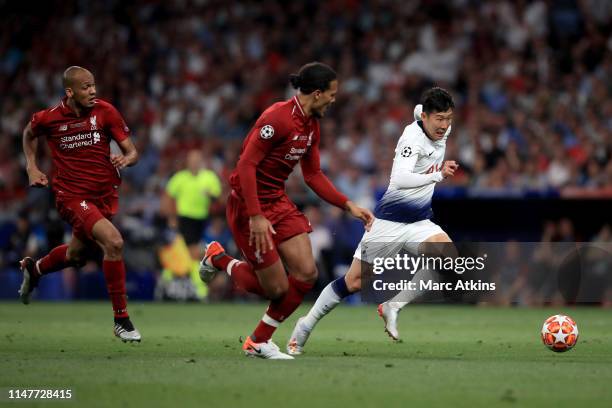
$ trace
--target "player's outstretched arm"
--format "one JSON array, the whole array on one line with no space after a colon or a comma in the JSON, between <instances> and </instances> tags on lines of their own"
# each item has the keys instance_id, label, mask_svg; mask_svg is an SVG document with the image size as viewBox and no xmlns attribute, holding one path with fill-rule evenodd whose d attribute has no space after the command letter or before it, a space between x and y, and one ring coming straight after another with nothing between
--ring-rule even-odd
<instances>
[{"instance_id":1,"label":"player's outstretched arm","mask_svg":"<svg viewBox=\"0 0 612 408\"><path fill-rule=\"evenodd\" d=\"M307 185L320 197L329 203L342 209L346 209L346 203L348 202L348 198L338 191L328 178L323 173L320 167L320 157L318 143L315 143L307 153L302 158L300 163L304 179Z\"/></svg>"},{"instance_id":2,"label":"player's outstretched arm","mask_svg":"<svg viewBox=\"0 0 612 408\"><path fill-rule=\"evenodd\" d=\"M373 214L369 209L358 206L349 200L345 205L346 210L353 216L361 220L364 224L367 231L369 231L373 223L375 218Z\"/></svg>"},{"instance_id":3,"label":"player's outstretched arm","mask_svg":"<svg viewBox=\"0 0 612 408\"><path fill-rule=\"evenodd\" d=\"M445 161L441 170L440 171L427 174L421 174L412 172L412 169L404 168L399 168L392 173L391 182L395 187L403 189L415 188L430 184L439 182L449 177L452 177L459 166L455 161Z\"/></svg>"},{"instance_id":4,"label":"player's outstretched arm","mask_svg":"<svg viewBox=\"0 0 612 408\"><path fill-rule=\"evenodd\" d=\"M136 148L130 138L126 138L118 143L119 146L123 154L117 155L111 155L110 158L111 163L118 169L123 169L123 168L132 166L136 164L138 160L138 153Z\"/></svg>"},{"instance_id":5,"label":"player's outstretched arm","mask_svg":"<svg viewBox=\"0 0 612 408\"><path fill-rule=\"evenodd\" d=\"M305 182L318 196L331 204L343 209L347 210L350 214L364 222L366 230L369 231L374 219L374 217L370 210L357 206L345 196L337 190L330 180L323 173L320 167L320 160L318 144L314 144L306 155L302 159L301 166Z\"/></svg>"},{"instance_id":6,"label":"player's outstretched arm","mask_svg":"<svg viewBox=\"0 0 612 408\"><path fill-rule=\"evenodd\" d=\"M22 143L26 162L26 170L28 175L30 187L44 187L48 186L48 178L38 167L36 161L36 157L38 146L38 138L32 130L30 122L23 131Z\"/></svg>"}]
</instances>

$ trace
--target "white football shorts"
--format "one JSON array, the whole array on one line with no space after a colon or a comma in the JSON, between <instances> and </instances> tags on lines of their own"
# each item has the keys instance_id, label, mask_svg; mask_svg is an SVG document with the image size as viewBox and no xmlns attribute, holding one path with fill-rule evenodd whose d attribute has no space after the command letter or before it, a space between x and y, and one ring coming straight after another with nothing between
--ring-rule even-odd
<instances>
[{"instance_id":1,"label":"white football shorts","mask_svg":"<svg viewBox=\"0 0 612 408\"><path fill-rule=\"evenodd\" d=\"M354 254L355 258L371 263L373 258L378 257L393 257L404 249L412 254L417 254L419 245L434 235L444 233L444 230L438 225L428 219L412 223L400 223L376 218L370 231L365 232Z\"/></svg>"}]
</instances>

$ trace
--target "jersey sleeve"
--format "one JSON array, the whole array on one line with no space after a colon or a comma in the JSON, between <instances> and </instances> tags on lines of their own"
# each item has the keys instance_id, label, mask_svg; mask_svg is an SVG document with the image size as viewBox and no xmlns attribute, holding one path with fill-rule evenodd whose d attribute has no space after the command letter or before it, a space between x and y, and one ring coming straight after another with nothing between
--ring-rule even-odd
<instances>
[{"instance_id":1,"label":"jersey sleeve","mask_svg":"<svg viewBox=\"0 0 612 408\"><path fill-rule=\"evenodd\" d=\"M247 147L253 147L263 152L268 152L285 139L286 139L291 131L291 127L286 118L285 118L278 112L264 112L256 122L247 137Z\"/></svg>"},{"instance_id":2,"label":"jersey sleeve","mask_svg":"<svg viewBox=\"0 0 612 408\"><path fill-rule=\"evenodd\" d=\"M208 171L207 174L207 193L211 196L215 198L219 197L221 193L222 187L221 188L221 183L217 175L212 171Z\"/></svg>"},{"instance_id":3,"label":"jersey sleeve","mask_svg":"<svg viewBox=\"0 0 612 408\"><path fill-rule=\"evenodd\" d=\"M40 111L33 114L33 115L30 122L30 126L34 136L37 137L41 136L44 132L45 127L44 124L44 117L45 111Z\"/></svg>"},{"instance_id":4,"label":"jersey sleeve","mask_svg":"<svg viewBox=\"0 0 612 408\"><path fill-rule=\"evenodd\" d=\"M291 129L286 120L280 115L274 112L265 112L258 120L247 136L243 151L240 157L236 167L240 182L240 187L247 209L247 214L251 217L262 213L258 198L257 189L256 169L258 164L267 156L272 149L288 137Z\"/></svg>"},{"instance_id":5,"label":"jersey sleeve","mask_svg":"<svg viewBox=\"0 0 612 408\"><path fill-rule=\"evenodd\" d=\"M409 128L408 126L405 130L396 147L393 168L395 169L396 167L404 172L408 171L412 172L419 158L423 153L423 149L422 144Z\"/></svg>"},{"instance_id":6,"label":"jersey sleeve","mask_svg":"<svg viewBox=\"0 0 612 408\"><path fill-rule=\"evenodd\" d=\"M169 196L176 199L179 193L181 181L182 177L180 172L175 174L169 179L169 180L166 186L166 191Z\"/></svg>"},{"instance_id":7,"label":"jersey sleeve","mask_svg":"<svg viewBox=\"0 0 612 408\"><path fill-rule=\"evenodd\" d=\"M110 135L115 141L120 142L126 139L130 136L130 130L126 124L123 118L116 108L108 103L105 118L105 128L109 131Z\"/></svg>"},{"instance_id":8,"label":"jersey sleeve","mask_svg":"<svg viewBox=\"0 0 612 408\"><path fill-rule=\"evenodd\" d=\"M329 203L343 209L348 199L344 194L340 193L332 183L322 171L320 167L320 162L319 143L320 137L317 137L308 151L302 158L300 162L304 179L307 185L320 197Z\"/></svg>"}]
</instances>

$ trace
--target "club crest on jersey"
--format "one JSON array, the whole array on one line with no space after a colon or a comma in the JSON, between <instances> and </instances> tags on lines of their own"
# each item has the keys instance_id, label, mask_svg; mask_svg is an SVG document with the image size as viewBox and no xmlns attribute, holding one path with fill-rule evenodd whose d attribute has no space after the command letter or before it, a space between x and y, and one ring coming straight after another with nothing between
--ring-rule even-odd
<instances>
[{"instance_id":1,"label":"club crest on jersey","mask_svg":"<svg viewBox=\"0 0 612 408\"><path fill-rule=\"evenodd\" d=\"M97 118L95 114L94 116L90 117L91 130L97 130Z\"/></svg>"},{"instance_id":2,"label":"club crest on jersey","mask_svg":"<svg viewBox=\"0 0 612 408\"><path fill-rule=\"evenodd\" d=\"M273 137L274 133L274 128L270 125L264 125L260 130L260 137L263 139L269 139Z\"/></svg>"},{"instance_id":3,"label":"club crest on jersey","mask_svg":"<svg viewBox=\"0 0 612 408\"><path fill-rule=\"evenodd\" d=\"M84 199L80 204L80 205L83 209L84 210L89 210L89 208L87 203Z\"/></svg>"},{"instance_id":4,"label":"club crest on jersey","mask_svg":"<svg viewBox=\"0 0 612 408\"><path fill-rule=\"evenodd\" d=\"M407 146L403 148L401 152L401 156L406 158L410 156L412 154L412 150L410 146Z\"/></svg>"}]
</instances>

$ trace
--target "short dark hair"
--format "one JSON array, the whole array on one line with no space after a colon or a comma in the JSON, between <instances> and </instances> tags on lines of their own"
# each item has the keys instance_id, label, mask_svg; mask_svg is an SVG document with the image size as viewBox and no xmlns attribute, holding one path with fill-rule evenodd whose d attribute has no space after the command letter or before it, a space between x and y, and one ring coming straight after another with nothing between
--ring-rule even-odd
<instances>
[{"instance_id":1,"label":"short dark hair","mask_svg":"<svg viewBox=\"0 0 612 408\"><path fill-rule=\"evenodd\" d=\"M325 91L329 89L332 81L337 79L337 74L331 67L323 63L317 62L311 62L301 67L298 73L290 75L290 81L293 87L300 90L304 94L309 94L317 90Z\"/></svg>"},{"instance_id":2,"label":"short dark hair","mask_svg":"<svg viewBox=\"0 0 612 408\"><path fill-rule=\"evenodd\" d=\"M452 97L449 92L442 88L438 87L434 87L426 91L425 91L421 99L421 102L423 106L423 111L428 114L439 112L445 112L450 109L454 109L455 105Z\"/></svg>"}]
</instances>

